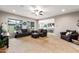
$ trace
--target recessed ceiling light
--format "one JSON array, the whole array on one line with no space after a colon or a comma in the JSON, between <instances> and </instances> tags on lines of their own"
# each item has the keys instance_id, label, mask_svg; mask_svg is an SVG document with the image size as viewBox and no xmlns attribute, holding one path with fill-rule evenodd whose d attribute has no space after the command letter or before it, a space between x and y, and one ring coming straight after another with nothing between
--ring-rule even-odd
<instances>
[{"instance_id":1,"label":"recessed ceiling light","mask_svg":"<svg viewBox=\"0 0 79 59\"><path fill-rule=\"evenodd\" d=\"M14 12L17 10L12 10Z\"/></svg>"},{"instance_id":2,"label":"recessed ceiling light","mask_svg":"<svg viewBox=\"0 0 79 59\"><path fill-rule=\"evenodd\" d=\"M65 9L60 10L63 12L64 12L67 10Z\"/></svg>"}]
</instances>

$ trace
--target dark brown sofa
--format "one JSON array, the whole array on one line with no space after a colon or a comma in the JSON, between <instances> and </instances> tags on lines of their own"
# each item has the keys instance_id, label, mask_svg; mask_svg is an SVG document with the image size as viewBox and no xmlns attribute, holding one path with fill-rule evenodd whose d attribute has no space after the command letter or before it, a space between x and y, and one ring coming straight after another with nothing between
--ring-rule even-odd
<instances>
[{"instance_id":1,"label":"dark brown sofa","mask_svg":"<svg viewBox=\"0 0 79 59\"><path fill-rule=\"evenodd\" d=\"M30 31L29 31L26 29L21 29L20 31L22 32L18 32L18 30L15 34L15 38L23 37L26 36L30 35Z\"/></svg>"},{"instance_id":2,"label":"dark brown sofa","mask_svg":"<svg viewBox=\"0 0 79 59\"><path fill-rule=\"evenodd\" d=\"M75 30L68 30L65 32L60 32L61 38L70 42L72 42L72 39L77 40L78 40L78 34ZM71 31L71 34L70 34L66 36L66 33L69 31L70 32Z\"/></svg>"}]
</instances>

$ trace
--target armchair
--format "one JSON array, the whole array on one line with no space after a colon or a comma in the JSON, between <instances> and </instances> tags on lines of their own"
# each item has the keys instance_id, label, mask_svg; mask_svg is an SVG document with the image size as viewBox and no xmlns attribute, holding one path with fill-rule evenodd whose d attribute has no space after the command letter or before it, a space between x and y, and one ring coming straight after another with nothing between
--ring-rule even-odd
<instances>
[{"instance_id":1,"label":"armchair","mask_svg":"<svg viewBox=\"0 0 79 59\"><path fill-rule=\"evenodd\" d=\"M8 49L9 45L9 40L8 36L4 36L0 35L0 48L2 48L6 46Z\"/></svg>"},{"instance_id":2,"label":"armchair","mask_svg":"<svg viewBox=\"0 0 79 59\"><path fill-rule=\"evenodd\" d=\"M41 29L39 32L40 36L42 37L46 37L47 35L47 30Z\"/></svg>"}]
</instances>

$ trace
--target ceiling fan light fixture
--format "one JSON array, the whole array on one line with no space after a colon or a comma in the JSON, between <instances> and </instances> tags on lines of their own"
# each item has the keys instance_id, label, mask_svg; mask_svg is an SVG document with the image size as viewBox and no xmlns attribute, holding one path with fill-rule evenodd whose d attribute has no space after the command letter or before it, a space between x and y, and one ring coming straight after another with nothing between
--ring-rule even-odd
<instances>
[{"instance_id":1,"label":"ceiling fan light fixture","mask_svg":"<svg viewBox=\"0 0 79 59\"><path fill-rule=\"evenodd\" d=\"M30 8L33 14L37 15L35 16L42 15L43 15L43 10L38 6L37 5L34 9L33 7Z\"/></svg>"}]
</instances>

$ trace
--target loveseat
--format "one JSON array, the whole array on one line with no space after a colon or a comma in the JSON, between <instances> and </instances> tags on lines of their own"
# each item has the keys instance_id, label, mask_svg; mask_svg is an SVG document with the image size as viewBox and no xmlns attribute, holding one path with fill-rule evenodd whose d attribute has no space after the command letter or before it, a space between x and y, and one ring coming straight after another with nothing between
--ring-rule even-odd
<instances>
[{"instance_id":1,"label":"loveseat","mask_svg":"<svg viewBox=\"0 0 79 59\"><path fill-rule=\"evenodd\" d=\"M76 30L66 30L66 32L60 32L61 38L70 42L72 42L72 39L77 40L78 40L78 32L77 34ZM68 32L72 32L70 34L66 35L67 33Z\"/></svg>"}]
</instances>

